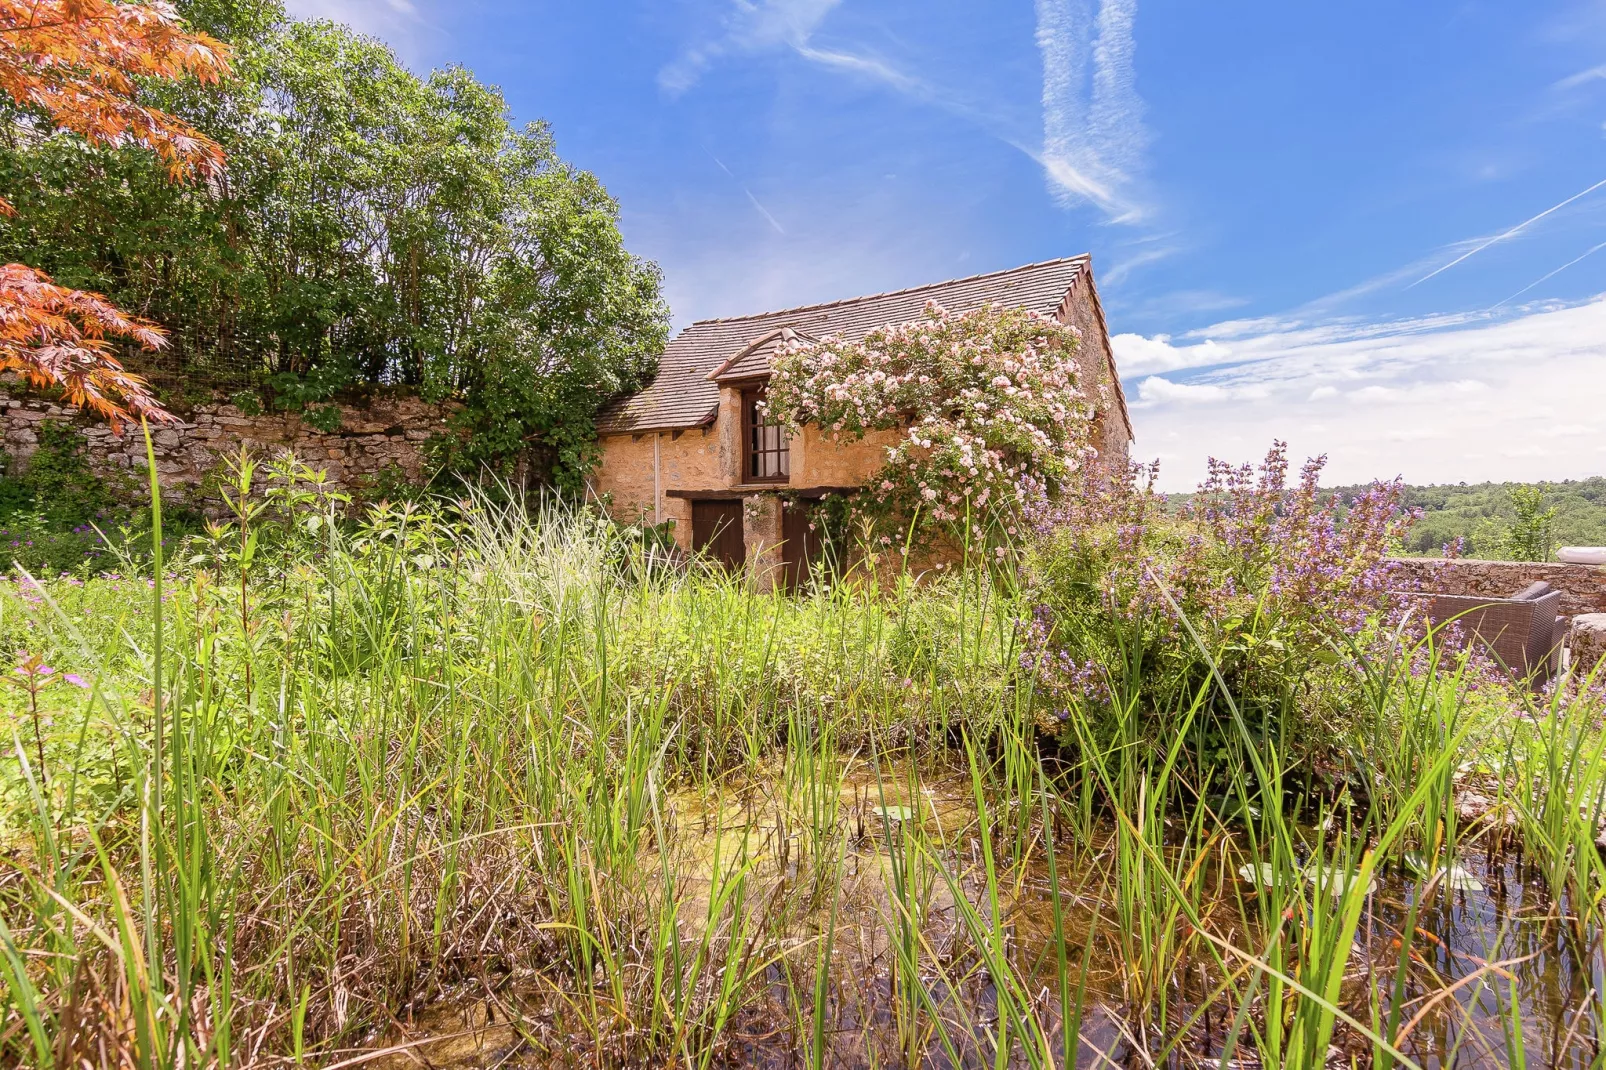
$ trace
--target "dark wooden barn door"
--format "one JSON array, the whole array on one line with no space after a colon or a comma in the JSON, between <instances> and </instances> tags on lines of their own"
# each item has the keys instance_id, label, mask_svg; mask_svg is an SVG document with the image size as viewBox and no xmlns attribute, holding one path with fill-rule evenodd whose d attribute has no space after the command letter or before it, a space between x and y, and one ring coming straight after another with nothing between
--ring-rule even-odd
<instances>
[{"instance_id":1,"label":"dark wooden barn door","mask_svg":"<svg viewBox=\"0 0 1606 1070\"><path fill-rule=\"evenodd\" d=\"M784 501L782 516L783 560L784 583L788 590L796 590L803 586L820 560L823 543L820 531L809 529L811 502Z\"/></svg>"},{"instance_id":2,"label":"dark wooden barn door","mask_svg":"<svg viewBox=\"0 0 1606 1070\"><path fill-rule=\"evenodd\" d=\"M692 541L694 549L707 552L730 569L740 568L745 560L745 548L743 528L742 505L739 500L692 501Z\"/></svg>"}]
</instances>

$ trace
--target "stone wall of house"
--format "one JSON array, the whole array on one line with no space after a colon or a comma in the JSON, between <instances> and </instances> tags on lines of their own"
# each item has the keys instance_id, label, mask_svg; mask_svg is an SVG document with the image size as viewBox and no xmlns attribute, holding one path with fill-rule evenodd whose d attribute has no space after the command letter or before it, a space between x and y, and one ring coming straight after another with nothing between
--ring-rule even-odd
<instances>
[{"instance_id":1,"label":"stone wall of house","mask_svg":"<svg viewBox=\"0 0 1606 1070\"><path fill-rule=\"evenodd\" d=\"M1092 444L1099 452L1099 459L1112 473L1124 469L1129 457L1129 427L1120 412L1120 387L1112 378L1110 369L1116 366L1107 342L1107 333L1092 288L1090 275L1083 273L1068 293L1059 312L1059 320L1078 328L1082 340L1077 356L1078 373L1084 390L1091 390L1096 412Z\"/></svg>"},{"instance_id":2,"label":"stone wall of house","mask_svg":"<svg viewBox=\"0 0 1606 1070\"><path fill-rule=\"evenodd\" d=\"M346 489L359 490L382 472L393 470L414 483L425 478L423 444L444 425L450 410L407 394L381 395L362 406L341 405L341 425L332 432L320 431L293 414L248 415L233 404L221 402L197 406L182 422L153 429L152 442L161 486L174 501L197 504L207 475L219 473L225 455L236 453L243 442L265 457L287 449ZM77 409L28 395L0 391L0 444L13 462L24 466L38 444L41 423L58 420L76 428L89 444L86 456L92 468L115 487L140 495L146 463L144 439L137 427L125 427L118 436L103 422L80 419Z\"/></svg>"},{"instance_id":3,"label":"stone wall of house","mask_svg":"<svg viewBox=\"0 0 1606 1070\"><path fill-rule=\"evenodd\" d=\"M721 389L718 415L710 426L678 432L665 431L604 436L600 441L601 461L591 481L592 492L608 496L613 517L624 522L675 522L676 541L690 550L691 529L689 500L679 495L690 492L730 492L741 489L740 390L732 388ZM784 489L798 491L859 486L884 463L886 448L901 439L898 431L873 432L856 441L840 440L810 425L793 438L789 447L790 478ZM753 494L774 494L768 486L753 489Z\"/></svg>"},{"instance_id":4,"label":"stone wall of house","mask_svg":"<svg viewBox=\"0 0 1606 1070\"><path fill-rule=\"evenodd\" d=\"M599 443L603 456L590 484L594 494L608 496L613 517L623 522L675 522L675 537L684 547L690 549L690 503L669 493L673 490L700 490L724 488L732 485L726 474L726 450L713 428L698 428L677 433L666 431L641 434L604 436Z\"/></svg>"},{"instance_id":5,"label":"stone wall of house","mask_svg":"<svg viewBox=\"0 0 1606 1070\"><path fill-rule=\"evenodd\" d=\"M888 449L897 445L903 438L902 432L887 430L870 432L857 441L847 442L828 432L813 426L803 428L801 445L803 450L802 486L849 487L862 485L885 464Z\"/></svg>"},{"instance_id":6,"label":"stone wall of house","mask_svg":"<svg viewBox=\"0 0 1606 1070\"><path fill-rule=\"evenodd\" d=\"M1453 594L1502 597L1516 593L1536 581L1543 581L1562 592L1559 611L1564 617L1606 611L1606 566L1543 562L1520 562L1468 559L1394 558L1402 586Z\"/></svg>"}]
</instances>

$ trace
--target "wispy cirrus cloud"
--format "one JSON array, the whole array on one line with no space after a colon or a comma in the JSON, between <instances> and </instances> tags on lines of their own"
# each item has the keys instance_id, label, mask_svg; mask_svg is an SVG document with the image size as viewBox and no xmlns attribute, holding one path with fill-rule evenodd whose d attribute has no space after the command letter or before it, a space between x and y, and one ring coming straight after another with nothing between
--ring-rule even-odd
<instances>
[{"instance_id":1,"label":"wispy cirrus cloud","mask_svg":"<svg viewBox=\"0 0 1606 1070\"><path fill-rule=\"evenodd\" d=\"M1433 316L1390 322L1263 320L1231 321L1178 338L1121 334L1112 339L1119 366L1129 381L1137 436L1135 456L1160 458L1167 488L1182 490L1201 477L1205 455L1245 461L1261 454L1273 438L1286 439L1298 454L1331 454L1330 478L1339 483L1403 475L1412 482L1580 477L1598 473L1606 462L1606 414L1597 403L1603 356L1599 339L1606 335L1606 294L1581 304L1532 306L1503 318L1481 313Z\"/></svg>"},{"instance_id":2,"label":"wispy cirrus cloud","mask_svg":"<svg viewBox=\"0 0 1606 1070\"><path fill-rule=\"evenodd\" d=\"M949 92L878 54L834 45L827 48L816 41L817 32L828 15L840 5L841 0L734 0L717 33L690 46L659 71L659 86L673 96L689 90L722 58L785 51L828 71L874 83L907 97L931 104L990 129L999 125L986 110Z\"/></svg>"},{"instance_id":3,"label":"wispy cirrus cloud","mask_svg":"<svg viewBox=\"0 0 1606 1070\"><path fill-rule=\"evenodd\" d=\"M1134 26L1137 0L1097 0L1096 10L1093 0L1036 0L1037 38L1043 65L1043 143L1040 161L1053 192L1065 203L1091 202L1115 222L1139 222L1149 214L1149 207L1137 191L1147 137L1142 123L1143 103L1136 89Z\"/></svg>"},{"instance_id":4,"label":"wispy cirrus cloud","mask_svg":"<svg viewBox=\"0 0 1606 1070\"><path fill-rule=\"evenodd\" d=\"M878 57L834 49L818 48L806 43L795 48L799 55L815 63L847 73L863 76L886 85L900 92L920 97L934 97L934 90L924 81L899 69L890 63Z\"/></svg>"},{"instance_id":5,"label":"wispy cirrus cloud","mask_svg":"<svg viewBox=\"0 0 1606 1070\"><path fill-rule=\"evenodd\" d=\"M1033 158L1042 168L1052 191L1064 204L1091 202L1112 221L1136 223L1150 216L1150 205L1139 195L1147 137L1142 122L1143 105L1135 84L1135 0L1036 0L1036 38L1043 64L1041 146L1030 142L1024 132L992 107L932 81L872 51L833 43L829 48L816 40L822 25L842 0L732 0L716 31L691 44L659 71L658 84L670 96L687 92L720 60L784 50L819 67L874 83L969 121ZM1129 270L1175 251L1171 248L1139 252L1123 270Z\"/></svg>"},{"instance_id":6,"label":"wispy cirrus cloud","mask_svg":"<svg viewBox=\"0 0 1606 1070\"><path fill-rule=\"evenodd\" d=\"M860 44L821 43L822 27L842 0L731 0L715 30L698 38L658 71L659 88L673 97L689 91L720 61L783 52L840 75L874 84L959 118L1028 156L1042 168L1052 193L1064 204L1092 203L1113 222L1136 223L1149 218L1152 206L1139 194L1147 137L1142 123L1143 103L1135 88L1135 0L1036 0L1036 38L1043 64L1041 143L1016 113L1018 103L988 99L933 79ZM1131 271L1177 252L1177 244L1140 249L1105 276L1113 284Z\"/></svg>"},{"instance_id":7,"label":"wispy cirrus cloud","mask_svg":"<svg viewBox=\"0 0 1606 1070\"><path fill-rule=\"evenodd\" d=\"M1138 270L1148 265L1167 259L1180 251L1180 244L1169 241L1151 241L1145 242L1133 252L1121 254L1110 267L1103 272L1101 281L1107 285L1117 284Z\"/></svg>"},{"instance_id":8,"label":"wispy cirrus cloud","mask_svg":"<svg viewBox=\"0 0 1606 1070\"><path fill-rule=\"evenodd\" d=\"M809 41L823 20L841 1L835 0L735 0L723 19L719 32L688 47L659 71L658 82L661 89L675 96L691 88L714 63L724 57L756 54L779 48L788 48L800 52L809 47Z\"/></svg>"},{"instance_id":9,"label":"wispy cirrus cloud","mask_svg":"<svg viewBox=\"0 0 1606 1070\"><path fill-rule=\"evenodd\" d=\"M1599 65L1581 71L1556 81L1552 87L1558 90L1570 90L1598 80L1606 79L1606 65Z\"/></svg>"}]
</instances>

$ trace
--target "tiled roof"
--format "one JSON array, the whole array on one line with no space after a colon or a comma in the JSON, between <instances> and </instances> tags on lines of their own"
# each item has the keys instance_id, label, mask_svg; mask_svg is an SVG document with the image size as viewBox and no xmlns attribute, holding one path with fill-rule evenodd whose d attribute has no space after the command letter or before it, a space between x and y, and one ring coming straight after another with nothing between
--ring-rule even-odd
<instances>
[{"instance_id":1,"label":"tiled roof","mask_svg":"<svg viewBox=\"0 0 1606 1070\"><path fill-rule=\"evenodd\" d=\"M711 422L717 411L719 385L710 377L717 371L721 381L764 374L782 328L821 338L832 334L856 342L878 326L918 319L928 301L934 301L953 312L965 312L987 303L1026 307L1052 316L1060 307L1067 292L1091 261L1084 255L890 292L752 315L694 322L669 341L651 385L608 406L597 420L600 433L633 433L694 427Z\"/></svg>"},{"instance_id":2,"label":"tiled roof","mask_svg":"<svg viewBox=\"0 0 1606 1070\"><path fill-rule=\"evenodd\" d=\"M722 384L764 377L770 373L772 356L785 344L800 339L810 343L820 340L815 336L788 326L765 333L733 357L720 364L707 378L715 383Z\"/></svg>"}]
</instances>

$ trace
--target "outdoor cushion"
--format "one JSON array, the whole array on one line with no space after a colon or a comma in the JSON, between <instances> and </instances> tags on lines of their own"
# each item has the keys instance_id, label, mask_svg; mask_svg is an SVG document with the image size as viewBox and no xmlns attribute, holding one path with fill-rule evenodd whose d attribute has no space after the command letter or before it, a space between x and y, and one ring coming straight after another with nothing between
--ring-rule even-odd
<instances>
[{"instance_id":1,"label":"outdoor cushion","mask_svg":"<svg viewBox=\"0 0 1606 1070\"><path fill-rule=\"evenodd\" d=\"M1549 593L1552 589L1548 582L1542 581L1536 581L1520 591L1510 596L1511 601L1530 601L1535 600Z\"/></svg>"}]
</instances>

